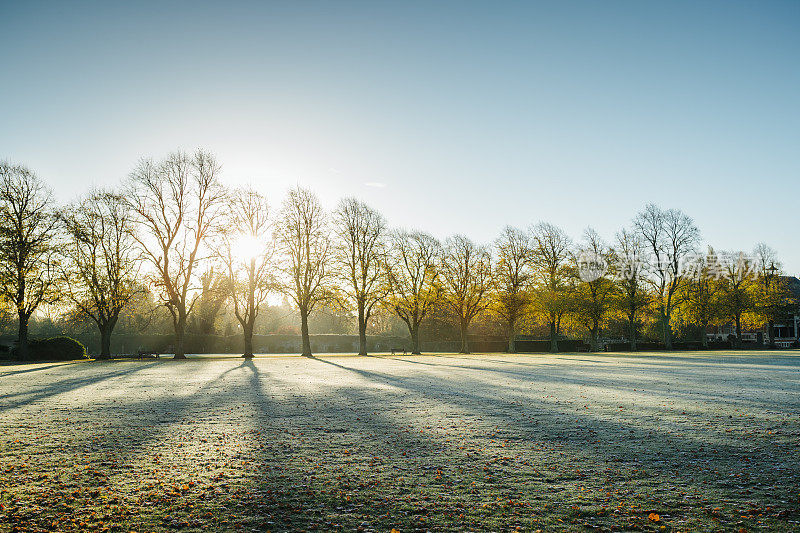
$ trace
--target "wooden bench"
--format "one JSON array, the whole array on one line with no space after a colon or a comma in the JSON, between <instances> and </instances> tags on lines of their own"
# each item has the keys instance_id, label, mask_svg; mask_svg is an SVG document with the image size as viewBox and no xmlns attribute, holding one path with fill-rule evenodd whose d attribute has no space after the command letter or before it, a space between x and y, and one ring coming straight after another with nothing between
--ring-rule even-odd
<instances>
[{"instance_id":1,"label":"wooden bench","mask_svg":"<svg viewBox=\"0 0 800 533\"><path fill-rule=\"evenodd\" d=\"M160 359L160 353L156 351L149 351L139 350L137 353L137 359L140 360L147 358L151 358Z\"/></svg>"},{"instance_id":2,"label":"wooden bench","mask_svg":"<svg viewBox=\"0 0 800 533\"><path fill-rule=\"evenodd\" d=\"M391 350L390 349L391 355L395 355L397 353L402 351L403 355L405 355L407 354L407 350L404 348L393 348Z\"/></svg>"}]
</instances>

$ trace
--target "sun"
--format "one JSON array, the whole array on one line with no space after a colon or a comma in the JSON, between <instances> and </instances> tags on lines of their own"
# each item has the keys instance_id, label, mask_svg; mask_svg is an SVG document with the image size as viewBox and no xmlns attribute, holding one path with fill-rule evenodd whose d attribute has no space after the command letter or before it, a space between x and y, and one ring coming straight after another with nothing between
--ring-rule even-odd
<instances>
[{"instance_id":1,"label":"sun","mask_svg":"<svg viewBox=\"0 0 800 533\"><path fill-rule=\"evenodd\" d=\"M250 235L241 235L233 242L232 252L235 258L242 260L249 260L258 257L262 252L264 248L264 243L258 236Z\"/></svg>"}]
</instances>

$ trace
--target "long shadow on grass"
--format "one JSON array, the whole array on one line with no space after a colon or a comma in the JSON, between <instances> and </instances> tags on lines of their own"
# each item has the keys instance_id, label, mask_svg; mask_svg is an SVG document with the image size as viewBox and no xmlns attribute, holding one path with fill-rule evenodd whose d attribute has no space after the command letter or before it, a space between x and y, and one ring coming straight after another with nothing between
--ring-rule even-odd
<instances>
[{"instance_id":1,"label":"long shadow on grass","mask_svg":"<svg viewBox=\"0 0 800 533\"><path fill-rule=\"evenodd\" d=\"M129 375L147 368L149 366L138 366L98 375L94 371L96 367L87 368L91 373L77 378L65 379L45 386L22 391L16 393L0 395L0 401L23 396L30 396L24 399L14 401L0 407L0 413L23 406L61 394L79 389L83 387L100 383L104 381ZM103 363L109 365L119 363Z\"/></svg>"},{"instance_id":2,"label":"long shadow on grass","mask_svg":"<svg viewBox=\"0 0 800 533\"><path fill-rule=\"evenodd\" d=\"M334 366L374 381L382 381L435 401L445 401L459 408L467 410L478 410L483 416L490 416L494 413L509 413L518 416L515 438L526 438L525 433L532 433L540 439L572 447L574 453L589 453L594 455L594 461L601 461L611 455L618 455L628 449L628 460L644 459L644 464L653 467L669 461L678 466L687 462L686 451L704 456L704 441L675 435L653 434L653 430L638 427L635 423L620 421L614 423L574 411L574 407L562 408L558 414L561 419L548 421L556 424L558 431L538 423L533 427L524 421L524 411L528 406L518 401L511 401L491 395L484 384L473 382L472 386L459 390L445 387L444 382L439 388L444 395L433 395L430 391L430 384L415 378L400 378L390 375L346 366L326 360L318 359L322 363ZM729 469L740 466L739 461L752 456L752 442L738 442L714 445L714 456L737 458L728 464ZM593 434L606 437L606 442L595 443L601 446L591 446L582 430L592 428ZM648 441L667 443L654 454L641 446L632 446ZM545 407L551 413L560 410L558 406L550 404ZM508 425L509 420L498 420ZM613 449L607 444L615 444Z\"/></svg>"},{"instance_id":3,"label":"long shadow on grass","mask_svg":"<svg viewBox=\"0 0 800 533\"><path fill-rule=\"evenodd\" d=\"M585 485L596 489L608 486L649 497L671 492L673 484L711 499L742 500L729 486L713 492L703 482L736 473L742 458L752 459L751 469L771 471L769 453L748 454L747 445L717 447L721 460L688 438L660 435L630 423L602 420L574 410L574 406L553 404L527 397L511 385L498 398L498 385L474 379L477 369L451 380L434 375L402 376L356 368L324 359L311 359L310 367L325 365L326 385L304 389L302 380L281 380L281 375L265 372L252 360L191 383L194 390L181 396L180 374L166 376L164 388L148 398L112 405L105 401L95 409L115 409L113 425L90 428L80 441L94 440L121 455L120 461L133 464L154 451L173 454L176 463L163 465L171 475L181 475L181 469L210 462L214 468L227 464L241 475L218 493L207 490L195 506L225 509L202 528L208 530L272 529L276 531L306 528L354 530L364 522L375 529L502 530L516 525L533 526L532 514L564 518L564 508L539 509L538 502L572 502L569 492ZM434 433L419 427L437 421L423 406L429 406L471 425L466 432ZM485 478L483 467L499 453L539 459L540 463L498 465L494 481ZM524 507L482 509L482 504L496 501L498 497L527 500ZM795 464L775 489L778 501L798 472ZM720 471L716 477L698 470L698 460ZM148 512L174 513L161 499ZM339 371L359 377L358 381L336 382ZM521 382L548 378L529 373L517 377ZM654 447L666 441L667 447L644 452L641 445ZM496 435L480 433L481 429L499 427ZM211 442L200 446L196 440L204 436ZM391 400L394 412L380 405ZM224 445L210 446L218 436ZM184 366L164 365L162 371ZM538 415L534 421L526 417L532 412ZM202 420L213 422L203 429ZM423 524L425 516L434 526Z\"/></svg>"},{"instance_id":4,"label":"long shadow on grass","mask_svg":"<svg viewBox=\"0 0 800 533\"><path fill-rule=\"evenodd\" d=\"M598 360L578 359L579 354L562 352L556 353L543 352L539 353L529 353L507 354L511 360L490 359L483 357L476 357L472 358L437 354L430 354L429 357L454 359L465 361L486 361L523 366L541 367L553 365L552 359L563 361L576 361L596 363L613 361L604 361L610 359L633 362L643 365L672 366L682 368L698 366L711 366L721 363L739 366L765 366L774 367L772 361L777 360L784 364L787 370L796 369L800 364L800 351L795 353L777 352L763 352L749 353L745 351L733 353L726 351L721 352L711 351L678 352L684 355L672 355L677 352L659 353L649 352L618 352L608 353L602 352L590 353ZM538 356L544 357L540 362L527 362L519 360L513 360L516 356L533 357ZM753 359L762 360L758 365L754 365Z\"/></svg>"},{"instance_id":5,"label":"long shadow on grass","mask_svg":"<svg viewBox=\"0 0 800 533\"><path fill-rule=\"evenodd\" d=\"M14 375L34 372L52 369L52 368L65 367L76 364L76 362L64 362L49 364L42 364L33 368L23 370L9 371L5 371L3 367L9 367L27 365L31 363L17 362L0 362L0 378Z\"/></svg>"},{"instance_id":6,"label":"long shadow on grass","mask_svg":"<svg viewBox=\"0 0 800 533\"><path fill-rule=\"evenodd\" d=\"M417 361L407 358L380 357L412 364L435 367L450 368L457 370L476 371L503 375L520 379L557 384L565 384L585 386L628 393L633 387L639 393L660 397L660 392L651 389L653 382L652 377L658 377L664 381L673 382L685 380L687 382L694 381L698 384L695 390L685 392L669 389L670 398L681 398L693 402L699 401L750 409L757 408L769 408L773 405L770 399L749 399L724 397L718 393L701 391L707 390L704 381L698 377L696 368L686 368L677 364L669 365L649 363L659 369L656 374L649 374L637 380L621 374L610 375L606 377L595 374L591 376L591 383L583 372L576 376L560 374L556 377L546 374L548 367L560 365L547 362L533 364L519 363L521 365L538 367L542 372L535 373L525 370L516 370L471 364L448 364ZM751 375L746 378L759 381L761 386L770 391L775 392L782 390L781 382L774 380L765 381ZM475 363L476 359L450 356L433 356ZM710 371L719 373L721 369L720 364L704 364ZM793 372L799 369L790 367L780 372ZM635 368L630 368L625 371L631 375L637 372ZM764 371L776 372L773 367Z\"/></svg>"},{"instance_id":7,"label":"long shadow on grass","mask_svg":"<svg viewBox=\"0 0 800 533\"><path fill-rule=\"evenodd\" d=\"M331 375L331 386L322 394L301 393L290 398L282 406L283 414L298 414L300 421L293 416L272 420L274 430L263 436L260 455L264 468L253 499L252 522L246 525L288 531L299 528L342 529L353 530L361 526L388 530L398 525L405 529L422 527L424 516L435 514L440 528L461 530L461 522L457 517L463 507L477 508L483 494L468 495L457 502L448 479L436 473L448 469L446 458L458 447L407 428L399 427L397 421L369 408L387 400L385 390L365 388L361 385L335 386L336 378ZM253 364L251 390L259 390L264 382ZM462 451L458 463L468 461ZM310 399L312 412L306 411Z\"/></svg>"},{"instance_id":8,"label":"long shadow on grass","mask_svg":"<svg viewBox=\"0 0 800 533\"><path fill-rule=\"evenodd\" d=\"M221 468L226 462L223 446L228 442L209 439L203 455L190 446L183 446L185 435L197 439L214 436L227 439L228 433L222 425L213 425L212 430L200 436L194 426L204 414L231 411L239 399L240 390L220 386L219 380L239 366L202 381L192 395L175 395L182 390L180 374L173 376L167 372L189 371L186 365L164 365L159 368L166 374L166 383L152 382L134 387L124 381L119 385L138 400L127 400L117 395L88 398L80 412L70 417L70 423L47 427L48 410L44 406L42 415L30 417L47 430L42 439L24 439L29 442L11 444L10 454L26 454L41 472L75 472L67 482L51 485L45 497L53 500L38 503L46 509L58 507L78 487L84 492L105 492L107 487L124 491L133 484L135 491L128 496L145 497L144 505L129 517L128 525L135 525L135 529L159 529L170 524L160 522L160 517L175 512L173 507L181 501L171 499L169 486L160 485L161 481L181 482L196 481L187 467L195 459L217 460ZM136 368L103 376L96 375L68 382L71 388L116 377L123 378L142 368ZM51 529L52 516L43 512L37 528ZM153 500L139 492L147 483L152 483ZM164 456L173 462L169 471L160 471ZM46 388L50 394L60 393L63 383ZM108 480L92 474L98 471L105 472ZM44 399L48 394L41 393L37 399ZM75 512L80 513L84 510L79 506ZM185 475L184 480L179 477L182 471Z\"/></svg>"},{"instance_id":9,"label":"long shadow on grass","mask_svg":"<svg viewBox=\"0 0 800 533\"><path fill-rule=\"evenodd\" d=\"M396 376L354 368L323 359L315 359L320 363L354 373L372 383L385 383L423 399L432 406L444 404L447 411L488 419L487 424L504 428L499 437L510 449L507 453L526 453L536 450L544 454L544 463L536 466L553 469L542 481L541 487L546 492L570 491L582 486L611 487L646 500L677 498L672 489L676 485L686 492L701 495L711 501L741 501L755 498L761 502L772 501L775 491L785 497L793 490L786 476L789 472L797 473L797 463L792 464L779 476L761 478L751 497L743 495L735 485L753 485L744 471L751 469L756 472L769 471L773 452L764 448L754 450L752 444L723 444L704 449L708 444L691 439L638 427L635 423L605 421L550 404L544 406L543 417L532 423L526 421L522 415L526 403L496 398L487 384L468 380L453 384L441 379L432 389L430 380ZM488 435L474 435L468 439L481 447L490 439ZM756 495L764 478L770 482L769 494ZM516 488L525 483L524 475L518 482ZM744 470L743 460L752 461ZM505 471L504 476L512 476L514 471ZM486 494L497 495L496 491L487 490ZM579 465L581 473L573 473ZM735 475L736 482L728 481Z\"/></svg>"},{"instance_id":10,"label":"long shadow on grass","mask_svg":"<svg viewBox=\"0 0 800 533\"><path fill-rule=\"evenodd\" d=\"M154 447L158 441L182 433L184 437L197 438L186 424L206 405L220 417L207 438L213 443L218 432L224 432L236 454L233 459L248 461L247 476L227 488L224 495L205 494L208 502L218 501L236 509L237 521L232 524L215 523L215 529L237 528L245 526L288 531L318 523L321 527L355 529L364 519L356 516L380 517L389 513L388 520L396 508L412 514L421 508L411 490L401 487L390 489L392 499L369 497L379 491L375 485L362 486L370 474L363 469L379 455L385 463L408 452L418 461L443 455L438 443L397 428L393 421L365 409L363 404L381 401L373 393L356 389L327 387L321 391L294 390L291 385L281 384L260 370L255 362L246 360L234 369L245 369L250 373L242 387L242 375L237 375L229 386L209 387L220 380L219 376L205 382L193 394L169 399L168 414L157 415L155 420L133 420L131 415L147 408L146 402L127 403L120 415L127 425L135 424L135 431L120 441L111 430L101 439L106 446L123 450L132 460L136 449L163 450L165 445ZM217 452L205 447L202 452L193 449L190 462L205 462ZM235 410L243 404L254 407L253 417L237 416ZM272 386L281 387L279 400L272 399ZM318 477L311 466L324 471ZM220 463L231 459L221 457Z\"/></svg>"}]
</instances>

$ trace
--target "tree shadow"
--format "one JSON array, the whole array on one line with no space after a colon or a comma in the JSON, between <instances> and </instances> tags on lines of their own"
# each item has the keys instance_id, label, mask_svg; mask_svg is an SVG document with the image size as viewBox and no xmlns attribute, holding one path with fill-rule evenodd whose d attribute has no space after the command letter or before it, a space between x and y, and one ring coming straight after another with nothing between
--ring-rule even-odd
<instances>
[{"instance_id":1,"label":"tree shadow","mask_svg":"<svg viewBox=\"0 0 800 533\"><path fill-rule=\"evenodd\" d=\"M123 377L133 373L141 371L149 367L136 365L135 367L120 370L101 375L92 375L62 380L39 388L32 391L25 391L14 393L0 395L0 413L12 409L30 404L41 400L45 400L53 396L76 390L86 386L97 384L107 380ZM7 400L27 395L31 395L27 398L2 405L3 400ZM119 364L117 363L103 363L106 364Z\"/></svg>"},{"instance_id":2,"label":"tree shadow","mask_svg":"<svg viewBox=\"0 0 800 533\"><path fill-rule=\"evenodd\" d=\"M28 365L31 363L17 362L0 362L0 378L14 375L34 372L72 365L79 362L61 362L49 364L42 364L33 368L14 371L4 371L3 368L17 366Z\"/></svg>"},{"instance_id":3,"label":"tree shadow","mask_svg":"<svg viewBox=\"0 0 800 533\"><path fill-rule=\"evenodd\" d=\"M534 370L488 369L478 365L451 365L399 358L314 358L288 360L292 374L284 373L281 360L248 360L201 375L207 365L163 365L153 379L112 407L110 400L98 401L78 417L80 425L60 429L75 432L74 442L62 452L80 457L93 442L91 464L106 460L112 450L120 465L119 486L166 471L176 480L196 467L202 472L194 480L202 498L192 503L203 511L224 505L228 512L209 519L204 528L215 530L377 529L500 530L515 526L534 527L533 519L565 519L569 505L583 505L577 493L584 488L617 490L607 503L610 507L637 493L666 500L677 490L734 505L749 499L768 500L761 494L769 490L777 501L787 494L799 471L796 458L788 459L779 479L772 469L778 447L745 441L714 444L688 436L664 434L646 423L664 412L644 408L627 419L605 419L578 409L581 400L560 389L555 400L540 398L537 392L550 385L587 385L587 379L566 368L550 376ZM760 488L749 482L744 468L773 474L773 482ZM397 371L362 368L383 359L414 364ZM86 424L105 408L115 408L114 418L103 424ZM595 386L623 393L625 386L606 376ZM496 505L497 499L521 501L524 505ZM740 495L735 484L747 485L751 495ZM717 436L721 428L697 429ZM231 473L220 481L215 473Z\"/></svg>"}]
</instances>

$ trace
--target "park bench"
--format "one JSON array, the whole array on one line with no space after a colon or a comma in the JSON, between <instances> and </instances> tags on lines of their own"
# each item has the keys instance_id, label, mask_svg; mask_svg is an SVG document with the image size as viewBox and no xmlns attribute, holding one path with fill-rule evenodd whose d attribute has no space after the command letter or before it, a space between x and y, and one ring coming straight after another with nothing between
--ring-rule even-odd
<instances>
[{"instance_id":1,"label":"park bench","mask_svg":"<svg viewBox=\"0 0 800 533\"><path fill-rule=\"evenodd\" d=\"M407 354L407 350L404 348L393 348L390 350L391 354L391 355L395 355L396 352L401 352L402 350L403 355L406 355Z\"/></svg>"},{"instance_id":2,"label":"park bench","mask_svg":"<svg viewBox=\"0 0 800 533\"><path fill-rule=\"evenodd\" d=\"M159 359L160 357L160 353L156 351L151 351L139 350L137 353L137 359L141 360L145 358L154 358Z\"/></svg>"}]
</instances>

